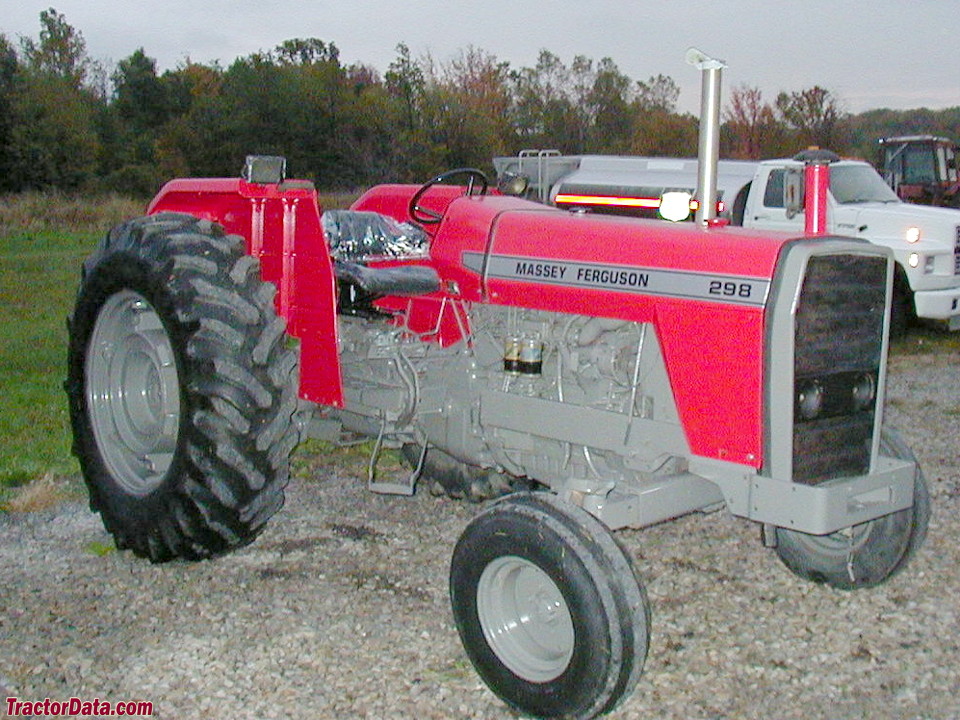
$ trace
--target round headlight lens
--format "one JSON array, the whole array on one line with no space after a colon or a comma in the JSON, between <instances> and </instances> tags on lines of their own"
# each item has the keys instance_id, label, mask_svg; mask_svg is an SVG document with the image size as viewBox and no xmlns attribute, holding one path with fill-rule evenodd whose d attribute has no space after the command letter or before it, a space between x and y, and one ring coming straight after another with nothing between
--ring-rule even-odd
<instances>
[{"instance_id":1,"label":"round headlight lens","mask_svg":"<svg viewBox=\"0 0 960 720\"><path fill-rule=\"evenodd\" d=\"M863 374L857 377L853 385L852 390L853 402L855 410L859 411L864 410L870 407L874 401L876 396L876 383L873 376L869 374Z\"/></svg>"},{"instance_id":2,"label":"round headlight lens","mask_svg":"<svg viewBox=\"0 0 960 720\"><path fill-rule=\"evenodd\" d=\"M811 420L817 417L823 409L824 393L823 389L819 382L811 380L803 383L798 390L797 399L797 406L800 417L805 420Z\"/></svg>"}]
</instances>

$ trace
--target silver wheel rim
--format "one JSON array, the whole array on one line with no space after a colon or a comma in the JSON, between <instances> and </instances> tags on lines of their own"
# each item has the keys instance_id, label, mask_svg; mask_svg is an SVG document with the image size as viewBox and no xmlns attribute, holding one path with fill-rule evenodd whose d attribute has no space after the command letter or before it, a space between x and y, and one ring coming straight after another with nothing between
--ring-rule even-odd
<instances>
[{"instance_id":1,"label":"silver wheel rim","mask_svg":"<svg viewBox=\"0 0 960 720\"><path fill-rule=\"evenodd\" d=\"M109 297L98 314L87 351L85 368L86 398L93 433L102 459L113 478L125 491L138 496L146 495L161 483L174 458L180 421L179 381L172 344L159 316L147 300L135 292L124 290Z\"/></svg>"},{"instance_id":2,"label":"silver wheel rim","mask_svg":"<svg viewBox=\"0 0 960 720\"><path fill-rule=\"evenodd\" d=\"M553 680L565 671L573 654L575 643L574 627L568 606L559 588L545 572L531 562L517 556L502 556L490 563L481 574L477 589L477 608L479 621L487 642L503 664L518 676L527 681L541 683Z\"/></svg>"}]
</instances>

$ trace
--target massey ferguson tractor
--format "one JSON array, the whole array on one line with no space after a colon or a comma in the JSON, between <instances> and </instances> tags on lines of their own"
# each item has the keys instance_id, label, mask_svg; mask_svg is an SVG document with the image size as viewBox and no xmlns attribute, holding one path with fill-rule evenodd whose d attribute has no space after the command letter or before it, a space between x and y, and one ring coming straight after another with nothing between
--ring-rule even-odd
<instances>
[{"instance_id":1,"label":"massey ferguson tractor","mask_svg":"<svg viewBox=\"0 0 960 720\"><path fill-rule=\"evenodd\" d=\"M310 183L284 180L280 158L250 157L240 179L175 179L151 202L146 215L113 228L86 262L70 325L68 393L75 444L91 501L117 545L153 561L210 558L252 542L282 504L291 453L305 428L331 439L364 436L372 440L371 490L410 495L419 481L486 504L468 525L453 551L449 583L453 615L466 652L484 682L513 709L542 718L591 718L615 709L637 684L648 650L652 614L642 582L612 530L648 526L692 512L720 509L754 522L787 568L805 579L847 589L875 586L902 569L924 539L930 508L925 482L910 448L882 423L893 262L889 249L812 230L792 235L745 230L710 221L676 224L569 212L496 192L478 169L457 169L422 184L372 187L349 210L322 212ZM378 480L372 470L382 448L399 448L412 462L406 482Z\"/></svg>"}]
</instances>

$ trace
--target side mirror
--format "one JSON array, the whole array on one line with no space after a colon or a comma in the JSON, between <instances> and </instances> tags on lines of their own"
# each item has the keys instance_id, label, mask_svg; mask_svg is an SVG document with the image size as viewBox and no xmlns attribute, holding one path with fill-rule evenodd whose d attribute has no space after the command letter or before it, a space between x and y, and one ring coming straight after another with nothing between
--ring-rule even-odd
<instances>
[{"instance_id":1,"label":"side mirror","mask_svg":"<svg viewBox=\"0 0 960 720\"><path fill-rule=\"evenodd\" d=\"M804 173L802 168L788 168L784 173L783 200L787 218L791 219L804 211L804 190L805 186Z\"/></svg>"}]
</instances>

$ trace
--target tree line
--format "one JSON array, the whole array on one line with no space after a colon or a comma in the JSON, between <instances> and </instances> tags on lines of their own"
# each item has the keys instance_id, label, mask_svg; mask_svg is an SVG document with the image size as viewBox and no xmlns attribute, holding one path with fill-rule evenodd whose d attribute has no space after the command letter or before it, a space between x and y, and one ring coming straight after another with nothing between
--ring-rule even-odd
<instances>
[{"instance_id":1,"label":"tree line","mask_svg":"<svg viewBox=\"0 0 960 720\"><path fill-rule=\"evenodd\" d=\"M52 188L89 191L104 190L148 197L170 176L236 176L246 154L286 155L291 173L327 190L353 189L381 181L420 181L444 169L465 166L489 168L493 156L514 154L525 148L554 148L566 153L603 153L695 157L699 118L677 110L679 86L663 73L639 81L626 76L610 58L575 57L569 63L543 49L533 67L516 68L481 49L471 46L446 62L415 56L402 43L384 74L365 64L343 64L336 44L313 38L288 40L273 49L234 60L229 66L188 62L161 73L142 47L109 70L88 56L83 35L53 8L40 13L40 36L14 42L0 33L0 191ZM856 115L843 112L841 99L820 86L780 94L769 103L759 89L745 85L733 89L723 113L721 157L750 159L790 155L811 144L874 160L877 138L893 134L930 132L960 139L960 107L939 111L875 110Z\"/></svg>"}]
</instances>

